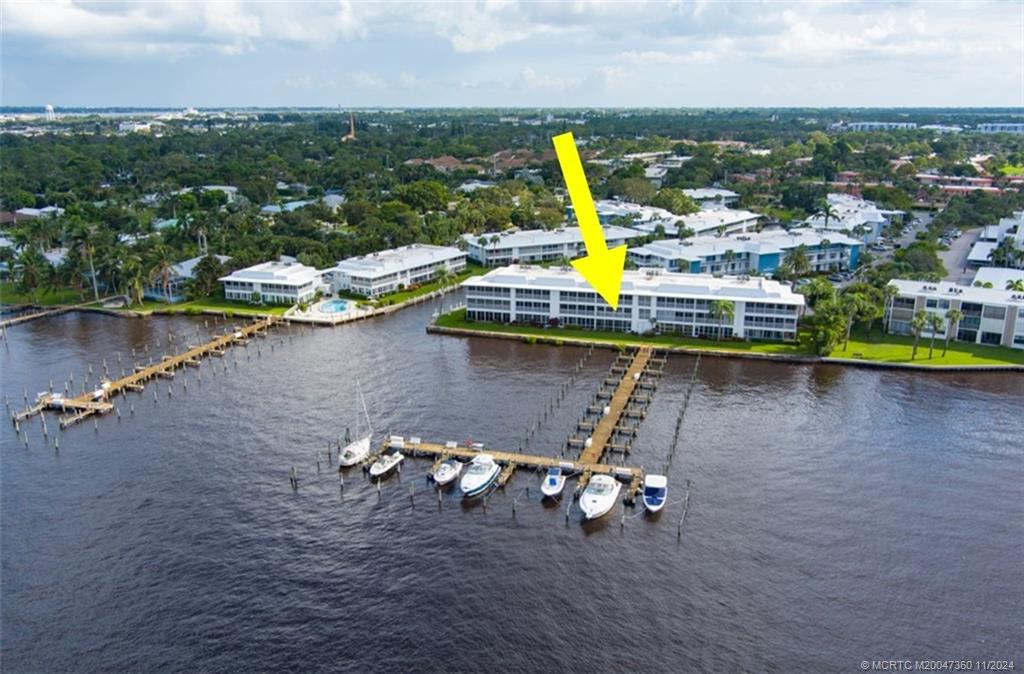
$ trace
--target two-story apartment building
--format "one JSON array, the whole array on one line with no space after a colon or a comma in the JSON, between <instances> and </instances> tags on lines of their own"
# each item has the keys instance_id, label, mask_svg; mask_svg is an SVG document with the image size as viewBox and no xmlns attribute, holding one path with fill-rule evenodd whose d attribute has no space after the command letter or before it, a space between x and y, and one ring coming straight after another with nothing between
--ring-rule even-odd
<instances>
[{"instance_id":1,"label":"two-story apartment building","mask_svg":"<svg viewBox=\"0 0 1024 674\"><path fill-rule=\"evenodd\" d=\"M466 264L466 253L457 248L424 244L412 244L401 247L346 259L324 273L325 278L329 279L333 290L344 290L368 297L376 297L430 281L447 273L456 273L464 269Z\"/></svg>"},{"instance_id":2,"label":"two-story apartment building","mask_svg":"<svg viewBox=\"0 0 1024 674\"><path fill-rule=\"evenodd\" d=\"M885 319L888 333L907 335L913 334L911 323L916 312L920 311L939 316L943 321L943 327L935 336L944 340L948 331L952 331L951 338L958 341L980 344L997 345L1024 349L1024 293L1000 289L957 285L947 282L933 283L909 280L892 280L889 285L898 291L887 309ZM963 315L962 319L952 324L945 316L950 309L958 309ZM927 326L921 335L929 338L932 333Z\"/></svg>"},{"instance_id":3,"label":"two-story apartment building","mask_svg":"<svg viewBox=\"0 0 1024 674\"><path fill-rule=\"evenodd\" d=\"M223 285L226 299L251 302L258 293L262 302L273 304L295 304L312 300L318 291L324 289L321 278L321 272L316 269L297 262L285 261L269 261L236 271L219 279Z\"/></svg>"},{"instance_id":4,"label":"two-story apartment building","mask_svg":"<svg viewBox=\"0 0 1024 674\"><path fill-rule=\"evenodd\" d=\"M494 266L518 263L535 263L553 261L561 258L572 259L585 254L585 247L583 237L579 227L562 227L554 230L511 230L477 235L467 234L463 236L467 246L467 254L470 259L484 266ZM628 228L613 226L604 226L605 241L609 248L625 244L630 240L644 236L641 232Z\"/></svg>"},{"instance_id":5,"label":"two-story apartment building","mask_svg":"<svg viewBox=\"0 0 1024 674\"><path fill-rule=\"evenodd\" d=\"M670 273L653 269L624 272L618 308L614 311L576 270L512 266L496 269L483 276L469 278L461 284L466 290L467 320L544 325L564 325L596 330L641 333L655 332L708 337L721 336L747 339L794 340L797 334L797 323L805 305L803 296L793 292L789 286L763 278L727 277ZM721 324L713 309L715 300L726 300L732 304L733 316Z\"/></svg>"},{"instance_id":6,"label":"two-story apartment building","mask_svg":"<svg viewBox=\"0 0 1024 674\"><path fill-rule=\"evenodd\" d=\"M640 267L660 267L669 271L689 273L734 274L755 273L765 275L774 274L789 254L802 247L811 270L815 272L852 269L856 268L863 242L837 232L821 232L803 228L786 231L778 230L740 234L723 237L705 236L657 241L629 249L629 259Z\"/></svg>"}]
</instances>

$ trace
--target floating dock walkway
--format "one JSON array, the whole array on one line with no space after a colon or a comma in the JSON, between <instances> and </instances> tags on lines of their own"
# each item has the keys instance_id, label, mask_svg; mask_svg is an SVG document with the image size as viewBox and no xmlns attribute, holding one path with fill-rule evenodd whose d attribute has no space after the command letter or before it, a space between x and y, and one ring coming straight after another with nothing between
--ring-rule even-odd
<instances>
[{"instance_id":1,"label":"floating dock walkway","mask_svg":"<svg viewBox=\"0 0 1024 674\"><path fill-rule=\"evenodd\" d=\"M236 344L247 344L250 337L265 335L267 330L282 319L270 315L243 327L235 327L202 345L189 347L186 351L173 356L165 356L157 363L136 366L133 373L115 380L102 381L97 389L71 398L52 393L42 394L34 405L15 413L12 418L15 423L48 409L64 412L60 420L60 428L65 428L94 414L101 414L111 411L114 407L109 399L125 390L141 391L145 382L157 377L173 377L176 369L188 365L197 365L204 356L223 356L226 348Z\"/></svg>"}]
</instances>

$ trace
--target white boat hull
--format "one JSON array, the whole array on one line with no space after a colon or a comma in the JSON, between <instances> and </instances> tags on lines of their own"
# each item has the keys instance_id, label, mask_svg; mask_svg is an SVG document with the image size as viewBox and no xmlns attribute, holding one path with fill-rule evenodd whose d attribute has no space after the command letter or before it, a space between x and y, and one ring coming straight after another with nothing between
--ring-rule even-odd
<instances>
[{"instance_id":1,"label":"white boat hull","mask_svg":"<svg viewBox=\"0 0 1024 674\"><path fill-rule=\"evenodd\" d=\"M658 512L664 508L665 503L664 499L659 502L651 502L645 499L644 502L645 507L648 512L654 513Z\"/></svg>"},{"instance_id":2,"label":"white boat hull","mask_svg":"<svg viewBox=\"0 0 1024 674\"><path fill-rule=\"evenodd\" d=\"M612 510L617 500L621 490L621 484L613 478L603 475L592 478L591 482L580 497L580 507L586 519L591 520L602 517ZM608 488L600 494L593 488L602 483Z\"/></svg>"},{"instance_id":3,"label":"white boat hull","mask_svg":"<svg viewBox=\"0 0 1024 674\"><path fill-rule=\"evenodd\" d=\"M663 509L667 501L667 490L668 486L667 477L663 475L650 474L645 478L642 499L646 510L651 513L655 513Z\"/></svg>"},{"instance_id":4,"label":"white boat hull","mask_svg":"<svg viewBox=\"0 0 1024 674\"><path fill-rule=\"evenodd\" d=\"M339 454L339 466L344 467L351 467L365 460L369 456L371 445L371 435L368 434L343 448Z\"/></svg>"},{"instance_id":5,"label":"white boat hull","mask_svg":"<svg viewBox=\"0 0 1024 674\"><path fill-rule=\"evenodd\" d=\"M371 478L381 478L387 475L404 461L404 456L400 453L394 453L396 454L384 455L371 465L369 472Z\"/></svg>"},{"instance_id":6,"label":"white boat hull","mask_svg":"<svg viewBox=\"0 0 1024 674\"><path fill-rule=\"evenodd\" d=\"M558 479L553 481L547 478L544 481L541 486L541 492L544 497L555 498L562 494L566 481L566 477L562 474Z\"/></svg>"},{"instance_id":7,"label":"white boat hull","mask_svg":"<svg viewBox=\"0 0 1024 674\"><path fill-rule=\"evenodd\" d=\"M446 461L433 473L432 477L435 483L439 486L445 486L451 483L458 478L462 471L463 463L455 461L448 462Z\"/></svg>"},{"instance_id":8,"label":"white boat hull","mask_svg":"<svg viewBox=\"0 0 1024 674\"><path fill-rule=\"evenodd\" d=\"M496 463L490 462L485 473L474 470L477 466L471 465L470 470L465 473L460 482L460 489L464 497L471 498L479 495L485 492L496 482L501 470L500 466ZM478 457L473 461L475 462L481 457Z\"/></svg>"}]
</instances>

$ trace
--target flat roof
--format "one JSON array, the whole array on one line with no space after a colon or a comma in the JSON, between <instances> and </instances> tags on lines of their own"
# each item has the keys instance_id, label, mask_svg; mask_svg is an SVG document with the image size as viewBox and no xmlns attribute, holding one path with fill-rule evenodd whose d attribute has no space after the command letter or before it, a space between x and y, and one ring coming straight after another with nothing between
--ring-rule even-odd
<instances>
[{"instance_id":1,"label":"flat roof","mask_svg":"<svg viewBox=\"0 0 1024 674\"><path fill-rule=\"evenodd\" d=\"M407 246L372 253L343 260L330 270L362 278L375 278L431 264L440 264L450 260L465 256L465 253L457 248L424 244L412 244Z\"/></svg>"},{"instance_id":2,"label":"flat roof","mask_svg":"<svg viewBox=\"0 0 1024 674\"><path fill-rule=\"evenodd\" d=\"M723 208L719 209L708 209L681 216L672 215L670 221L651 221L639 223L634 228L649 233L655 232L659 224L663 226L667 233L677 233L680 227L691 230L698 234L724 227L729 227L758 220L761 216L756 213L744 210Z\"/></svg>"},{"instance_id":3,"label":"flat roof","mask_svg":"<svg viewBox=\"0 0 1024 674\"><path fill-rule=\"evenodd\" d=\"M692 199L699 200L711 200L719 198L725 199L728 198L739 198L739 194L730 190L719 188L696 188L694 189L683 189L684 194Z\"/></svg>"},{"instance_id":4,"label":"flat roof","mask_svg":"<svg viewBox=\"0 0 1024 674\"><path fill-rule=\"evenodd\" d=\"M1024 281L1024 269L1018 269L994 267L981 267L977 272L972 282L991 282L995 289L1005 289L1006 283L1010 281L1020 280Z\"/></svg>"},{"instance_id":5,"label":"flat roof","mask_svg":"<svg viewBox=\"0 0 1024 674\"><path fill-rule=\"evenodd\" d=\"M993 241L977 241L972 247L968 255L967 260L971 262L985 262L989 261L991 252L999 245Z\"/></svg>"},{"instance_id":6,"label":"flat roof","mask_svg":"<svg viewBox=\"0 0 1024 674\"><path fill-rule=\"evenodd\" d=\"M572 243L580 243L584 240L578 226L572 226L549 230L509 230L502 232L485 233L480 235L466 234L462 237L470 244L492 251L506 248L535 246L542 245L562 245ZM634 229L615 226L603 226L606 240L619 240L635 238L644 235ZM490 242L491 236L498 236L500 240L495 243ZM478 242L482 237L488 240L484 246Z\"/></svg>"},{"instance_id":7,"label":"flat roof","mask_svg":"<svg viewBox=\"0 0 1024 674\"><path fill-rule=\"evenodd\" d=\"M992 304L1011 304L1024 306L1024 294L999 288L983 288L971 286L964 286L945 281L934 283L914 280L894 279L888 284L895 286L901 295L910 295L946 299L954 298L969 302Z\"/></svg>"},{"instance_id":8,"label":"flat roof","mask_svg":"<svg viewBox=\"0 0 1024 674\"><path fill-rule=\"evenodd\" d=\"M747 253L761 255L777 253L804 245L810 247L818 246L826 239L834 245L861 246L864 242L838 233L823 233L809 229L794 229L787 231L777 230L721 237L709 236L698 236L685 239L670 239L655 241L645 245L629 249L630 253L675 259L680 258L688 260L723 254L730 249L735 253Z\"/></svg>"},{"instance_id":9,"label":"flat roof","mask_svg":"<svg viewBox=\"0 0 1024 674\"><path fill-rule=\"evenodd\" d=\"M322 273L313 267L309 267L297 262L269 261L236 271L218 280L222 281L262 282L301 286L312 280L319 280Z\"/></svg>"},{"instance_id":10,"label":"flat roof","mask_svg":"<svg viewBox=\"0 0 1024 674\"><path fill-rule=\"evenodd\" d=\"M669 273L659 269L624 270L621 293L651 296L672 296L741 301L761 301L799 306L804 306L804 296L793 292L790 286L761 277L715 276L704 274ZM522 265L514 265L495 269L483 276L472 277L462 282L463 287L525 288L597 293L580 273L570 268L556 269Z\"/></svg>"}]
</instances>

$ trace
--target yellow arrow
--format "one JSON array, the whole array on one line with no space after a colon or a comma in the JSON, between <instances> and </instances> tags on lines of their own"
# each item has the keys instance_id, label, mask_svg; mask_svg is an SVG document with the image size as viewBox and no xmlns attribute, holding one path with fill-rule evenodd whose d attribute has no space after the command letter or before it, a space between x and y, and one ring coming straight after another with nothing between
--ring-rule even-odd
<instances>
[{"instance_id":1,"label":"yellow arrow","mask_svg":"<svg viewBox=\"0 0 1024 674\"><path fill-rule=\"evenodd\" d=\"M613 309L617 309L626 255L626 246L622 245L612 249L608 249L587 182L572 132L553 137L554 148L562 170L564 179L585 244L587 256L570 261L576 269Z\"/></svg>"}]
</instances>

